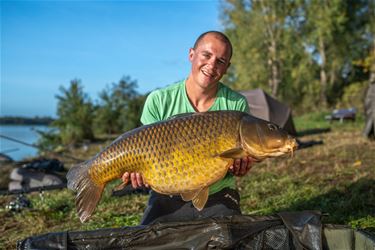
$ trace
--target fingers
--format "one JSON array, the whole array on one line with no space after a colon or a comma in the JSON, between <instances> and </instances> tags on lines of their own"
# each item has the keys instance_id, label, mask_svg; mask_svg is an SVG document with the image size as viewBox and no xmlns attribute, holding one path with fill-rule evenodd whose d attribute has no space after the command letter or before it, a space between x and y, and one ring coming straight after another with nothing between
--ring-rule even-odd
<instances>
[{"instance_id":1,"label":"fingers","mask_svg":"<svg viewBox=\"0 0 375 250\"><path fill-rule=\"evenodd\" d=\"M126 185L129 181L130 179L133 188L135 189L140 188L144 186L149 187L149 185L148 184L144 182L142 175L140 173L136 173L132 172L133 173L125 172L122 177L122 180Z\"/></svg>"},{"instance_id":2,"label":"fingers","mask_svg":"<svg viewBox=\"0 0 375 250\"><path fill-rule=\"evenodd\" d=\"M140 179L139 173L131 173L130 176L132 187L135 189L139 187L141 187L142 183Z\"/></svg>"},{"instance_id":3,"label":"fingers","mask_svg":"<svg viewBox=\"0 0 375 250\"><path fill-rule=\"evenodd\" d=\"M248 161L249 160L247 168L248 168L248 171L252 168L254 163L259 162L255 159L250 157L248 157Z\"/></svg>"},{"instance_id":4,"label":"fingers","mask_svg":"<svg viewBox=\"0 0 375 250\"><path fill-rule=\"evenodd\" d=\"M229 168L230 172L232 172L233 175L238 176L240 167L241 165L241 159L234 159L233 166L232 164Z\"/></svg>"},{"instance_id":5,"label":"fingers","mask_svg":"<svg viewBox=\"0 0 375 250\"><path fill-rule=\"evenodd\" d=\"M239 173L241 166L241 159L237 159L234 161L234 165L233 174L237 176L239 175Z\"/></svg>"},{"instance_id":6,"label":"fingers","mask_svg":"<svg viewBox=\"0 0 375 250\"><path fill-rule=\"evenodd\" d=\"M240 176L242 176L246 174L247 172L247 168L249 161L249 159L247 158L243 158L245 159L242 159L240 164L240 168L238 172Z\"/></svg>"},{"instance_id":7,"label":"fingers","mask_svg":"<svg viewBox=\"0 0 375 250\"><path fill-rule=\"evenodd\" d=\"M125 185L129 182L129 178L130 176L128 172L125 172L122 177L122 180Z\"/></svg>"},{"instance_id":8,"label":"fingers","mask_svg":"<svg viewBox=\"0 0 375 250\"><path fill-rule=\"evenodd\" d=\"M241 159L235 159L233 164L234 165L230 167L230 171L236 176L243 176L251 169L252 165L255 161L250 157L245 157Z\"/></svg>"}]
</instances>

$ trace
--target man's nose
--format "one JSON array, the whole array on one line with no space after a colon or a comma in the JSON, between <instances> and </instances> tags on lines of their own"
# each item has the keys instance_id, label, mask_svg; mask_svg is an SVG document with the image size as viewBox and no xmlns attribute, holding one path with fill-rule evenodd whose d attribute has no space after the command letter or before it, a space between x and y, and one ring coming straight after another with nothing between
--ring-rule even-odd
<instances>
[{"instance_id":1,"label":"man's nose","mask_svg":"<svg viewBox=\"0 0 375 250\"><path fill-rule=\"evenodd\" d=\"M210 58L210 61L209 59L208 64L212 69L216 69L218 64L218 62L216 58Z\"/></svg>"}]
</instances>

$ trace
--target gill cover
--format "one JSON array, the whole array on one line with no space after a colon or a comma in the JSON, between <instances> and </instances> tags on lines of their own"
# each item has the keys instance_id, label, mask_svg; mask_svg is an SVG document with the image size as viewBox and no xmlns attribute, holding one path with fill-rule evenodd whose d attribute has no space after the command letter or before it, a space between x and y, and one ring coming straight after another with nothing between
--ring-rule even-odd
<instances>
[{"instance_id":1,"label":"gill cover","mask_svg":"<svg viewBox=\"0 0 375 250\"><path fill-rule=\"evenodd\" d=\"M288 134L278 126L276 124L254 117L250 115L246 115L242 117L240 129L241 142L244 149L257 159L261 159L283 148L286 143L288 139Z\"/></svg>"}]
</instances>

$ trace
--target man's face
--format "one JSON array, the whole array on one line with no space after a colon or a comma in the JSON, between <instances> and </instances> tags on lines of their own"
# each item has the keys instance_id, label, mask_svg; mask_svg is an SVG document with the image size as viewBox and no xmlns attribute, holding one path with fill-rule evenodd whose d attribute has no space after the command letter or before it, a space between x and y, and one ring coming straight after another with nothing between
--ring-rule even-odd
<instances>
[{"instance_id":1,"label":"man's face","mask_svg":"<svg viewBox=\"0 0 375 250\"><path fill-rule=\"evenodd\" d=\"M205 88L216 86L217 83L222 77L226 72L230 64L230 47L223 41L222 41L211 34L208 34L200 41L195 49L190 49L189 54L189 59L192 64L192 68L191 75L195 83L197 83L200 87Z\"/></svg>"}]
</instances>

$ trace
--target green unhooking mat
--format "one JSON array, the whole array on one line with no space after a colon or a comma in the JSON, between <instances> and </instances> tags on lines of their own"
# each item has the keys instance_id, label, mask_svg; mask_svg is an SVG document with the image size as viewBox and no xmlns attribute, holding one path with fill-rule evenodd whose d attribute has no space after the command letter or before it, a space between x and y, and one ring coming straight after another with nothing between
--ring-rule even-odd
<instances>
[{"instance_id":1,"label":"green unhooking mat","mask_svg":"<svg viewBox=\"0 0 375 250\"><path fill-rule=\"evenodd\" d=\"M314 211L305 211L301 212L285 212L272 216L236 216L180 222L158 223L146 226L127 227L111 229L102 229L91 231L61 232L51 233L30 237L18 242L17 249L150 249L154 250L165 249L276 249L284 250L295 249L329 249L342 250L375 249L375 236L367 232L354 230L343 226L321 225L320 212Z\"/></svg>"}]
</instances>

